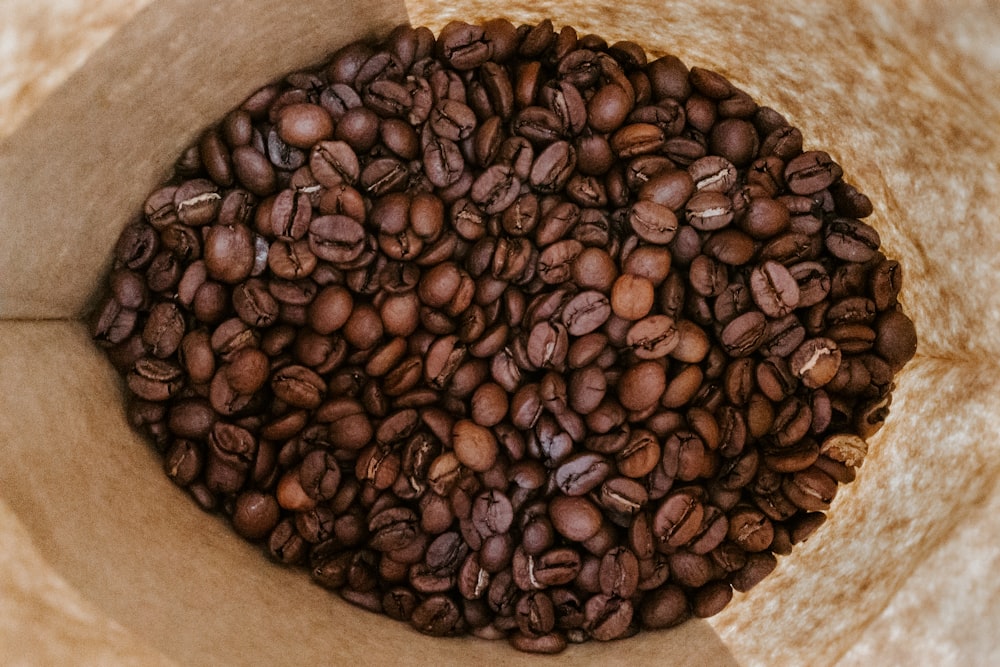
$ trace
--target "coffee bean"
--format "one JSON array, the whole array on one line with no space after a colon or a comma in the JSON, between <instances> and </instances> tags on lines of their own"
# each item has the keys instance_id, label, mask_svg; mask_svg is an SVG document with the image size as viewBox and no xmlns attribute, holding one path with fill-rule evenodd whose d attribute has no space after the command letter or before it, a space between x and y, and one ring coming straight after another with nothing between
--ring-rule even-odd
<instances>
[{"instance_id":1,"label":"coffee bean","mask_svg":"<svg viewBox=\"0 0 1000 667\"><path fill-rule=\"evenodd\" d=\"M752 353L762 344L766 329L766 319L760 311L753 310L738 316L727 324L720 335L720 341L729 355L740 357L744 357Z\"/></svg>"},{"instance_id":2,"label":"coffee bean","mask_svg":"<svg viewBox=\"0 0 1000 667\"><path fill-rule=\"evenodd\" d=\"M655 591L650 596L646 597L640 609L640 617L644 627L654 629L671 627L678 624L687 618L690 613L688 601L681 589L676 586L666 586Z\"/></svg>"},{"instance_id":3,"label":"coffee bean","mask_svg":"<svg viewBox=\"0 0 1000 667\"><path fill-rule=\"evenodd\" d=\"M654 359L661 358L672 352L680 342L680 337L673 318L663 315L652 315L638 321L629 328L626 337L626 343L632 350L636 357L643 359Z\"/></svg>"},{"instance_id":4,"label":"coffee bean","mask_svg":"<svg viewBox=\"0 0 1000 667\"><path fill-rule=\"evenodd\" d=\"M621 374L618 385L618 396L624 408L637 412L645 410L653 406L658 402L666 387L666 376L663 366L658 362L650 360L635 364Z\"/></svg>"},{"instance_id":5,"label":"coffee bean","mask_svg":"<svg viewBox=\"0 0 1000 667\"><path fill-rule=\"evenodd\" d=\"M694 538L701 524L704 509L700 501L689 492L681 491L676 491L666 497L655 513L652 527L654 536L659 543L669 547L678 547L682 546Z\"/></svg>"},{"instance_id":6,"label":"coffee bean","mask_svg":"<svg viewBox=\"0 0 1000 667\"><path fill-rule=\"evenodd\" d=\"M256 491L247 491L239 495L236 500L232 520L234 529L243 537L250 540L257 540L270 534L279 520L279 508L274 496Z\"/></svg>"},{"instance_id":7,"label":"coffee bean","mask_svg":"<svg viewBox=\"0 0 1000 667\"><path fill-rule=\"evenodd\" d=\"M789 359L790 370L795 376L799 377L805 386L813 389L821 387L833 379L840 367L841 357L841 351L835 342L829 339L815 338L805 342L796 349Z\"/></svg>"},{"instance_id":8,"label":"coffee bean","mask_svg":"<svg viewBox=\"0 0 1000 667\"><path fill-rule=\"evenodd\" d=\"M780 263L769 260L754 268L750 275L751 294L754 301L765 315L776 318L788 315L799 303L799 292L798 283L788 270Z\"/></svg>"},{"instance_id":9,"label":"coffee bean","mask_svg":"<svg viewBox=\"0 0 1000 667\"><path fill-rule=\"evenodd\" d=\"M322 106L315 104L292 104L282 108L278 114L277 130L283 141L298 148L308 149L321 140L329 138L333 135L334 124L329 114Z\"/></svg>"},{"instance_id":10,"label":"coffee bean","mask_svg":"<svg viewBox=\"0 0 1000 667\"><path fill-rule=\"evenodd\" d=\"M566 304L562 312L562 320L569 334L575 336L582 336L595 330L606 322L611 313L611 306L607 297L598 291L592 290L579 293Z\"/></svg>"},{"instance_id":11,"label":"coffee bean","mask_svg":"<svg viewBox=\"0 0 1000 667\"><path fill-rule=\"evenodd\" d=\"M468 420L457 421L452 430L452 442L456 456L462 464L478 472L482 472L491 468L496 459L497 453L497 443L494 435L487 428Z\"/></svg>"},{"instance_id":12,"label":"coffee bean","mask_svg":"<svg viewBox=\"0 0 1000 667\"><path fill-rule=\"evenodd\" d=\"M917 339L913 322L901 311L895 310L887 312L879 317L876 322L876 328L875 351L894 368L902 368L915 354L917 347Z\"/></svg>"},{"instance_id":13,"label":"coffee bean","mask_svg":"<svg viewBox=\"0 0 1000 667\"><path fill-rule=\"evenodd\" d=\"M846 261L862 263L867 262L875 258L880 239L876 230L870 226L858 220L843 218L835 218L827 227L825 242L827 249L835 256Z\"/></svg>"},{"instance_id":14,"label":"coffee bean","mask_svg":"<svg viewBox=\"0 0 1000 667\"><path fill-rule=\"evenodd\" d=\"M654 304L654 287L652 282L644 277L633 275L623 275L616 280L612 288L611 303L612 309L616 315L626 320L637 320L647 316Z\"/></svg>"},{"instance_id":15,"label":"coffee bean","mask_svg":"<svg viewBox=\"0 0 1000 667\"><path fill-rule=\"evenodd\" d=\"M686 205L686 218L689 224L700 231L712 231L726 226L732 221L734 216L732 200L723 193L710 190L701 190L689 199Z\"/></svg>"},{"instance_id":16,"label":"coffee bean","mask_svg":"<svg viewBox=\"0 0 1000 667\"><path fill-rule=\"evenodd\" d=\"M633 608L630 601L602 593L589 598L585 608L585 628L590 636L601 641L606 641L621 637L627 632L633 616Z\"/></svg>"},{"instance_id":17,"label":"coffee bean","mask_svg":"<svg viewBox=\"0 0 1000 667\"><path fill-rule=\"evenodd\" d=\"M145 199L141 220L126 227L114 249L108 294L97 303L91 333L126 377L129 421L163 453L165 472L206 510L224 512L242 537L262 540L274 560L310 565L313 579L354 603L438 636L465 633L508 640L519 650L547 653L590 638L607 640L720 612L736 590L747 591L819 525L840 484L851 482L887 412L895 375L917 351L913 322L900 309L901 269L881 253L870 200L843 179L842 169L823 151L802 152L803 133L717 73L666 56L648 63L641 46L555 28L549 20L519 27L501 19L478 25L450 22L437 39L425 28L397 27L382 44L349 44L321 70L299 70L255 93L183 152L172 180Z\"/></svg>"},{"instance_id":18,"label":"coffee bean","mask_svg":"<svg viewBox=\"0 0 1000 667\"><path fill-rule=\"evenodd\" d=\"M600 528L601 522L601 513L595 505L585 498L578 496L564 496L560 495L552 499L549 509L549 515L553 526L559 533L567 539L576 542L581 542L594 536Z\"/></svg>"},{"instance_id":19,"label":"coffee bean","mask_svg":"<svg viewBox=\"0 0 1000 667\"><path fill-rule=\"evenodd\" d=\"M816 193L830 186L842 175L842 170L831 158L828 154L822 151L810 151L801 154L789 161L785 169L784 177L791 192L801 195L808 195Z\"/></svg>"},{"instance_id":20,"label":"coffee bean","mask_svg":"<svg viewBox=\"0 0 1000 667\"><path fill-rule=\"evenodd\" d=\"M668 243L673 239L678 227L677 219L673 211L669 208L652 200L641 199L634 204L630 210L628 218L632 229L644 240L650 243L663 245Z\"/></svg>"}]
</instances>

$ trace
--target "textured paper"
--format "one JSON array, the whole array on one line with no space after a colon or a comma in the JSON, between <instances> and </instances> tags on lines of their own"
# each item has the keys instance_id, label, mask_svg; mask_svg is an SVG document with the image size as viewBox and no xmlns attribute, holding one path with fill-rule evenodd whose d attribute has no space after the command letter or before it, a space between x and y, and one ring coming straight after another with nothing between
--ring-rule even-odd
<instances>
[{"instance_id":1,"label":"textured paper","mask_svg":"<svg viewBox=\"0 0 1000 667\"><path fill-rule=\"evenodd\" d=\"M899 377L890 422L871 442L871 453L854 484L842 489L823 528L781 563L774 575L712 619L622 642L575 647L555 660L520 656L501 643L425 638L396 623L356 610L235 538L221 520L204 515L162 475L156 456L126 427L118 380L77 322L0 321L0 664L352 664L494 663L639 664L842 664L984 665L1000 663L1000 578L995 575L1000 559L1000 365L994 359L1000 343L1000 223L1000 58L998 9L990 2L811 3L638 2L607 9L597 3L540 1L496 6L477 0L449 3L423 0L406 5L413 22L438 29L450 18L482 19L503 13L517 22L549 18L610 39L636 38L654 53L674 52L688 63L720 70L762 102L780 110L802 129L808 147L827 149L843 166L849 179L872 197L885 250L906 268L903 300L921 335L918 356ZM72 317L85 309L119 230L183 145L244 94L272 75L312 60L350 31L378 33L403 15L400 7L381 3L252 3L211 4L158 0L139 12L0 144L0 223L8 236L0 247L0 316L12 321ZM309 54L268 47L263 34L312 34ZM136 161L124 174L93 156L117 144ZM194 56L209 57L218 69L197 79L184 75ZM239 29L221 30L223 6L244 10ZM60 194L56 164L68 171L74 188ZM162 111L178 99L186 101L181 118L168 118ZM177 56L174 60L149 55L158 42ZM112 127L124 127L129 142L108 139ZM97 99L103 105L94 119L80 117ZM135 89L143 94L120 99L109 92Z\"/></svg>"}]
</instances>

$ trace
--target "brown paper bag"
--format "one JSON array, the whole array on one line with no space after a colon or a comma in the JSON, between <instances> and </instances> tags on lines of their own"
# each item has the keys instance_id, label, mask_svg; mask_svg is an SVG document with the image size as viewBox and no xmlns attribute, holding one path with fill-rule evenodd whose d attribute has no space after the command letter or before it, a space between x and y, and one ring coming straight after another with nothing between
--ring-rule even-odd
<instances>
[{"instance_id":1,"label":"brown paper bag","mask_svg":"<svg viewBox=\"0 0 1000 667\"><path fill-rule=\"evenodd\" d=\"M872 219L888 254L902 261L906 273L903 300L921 335L918 356L899 377L889 424L870 442L871 452L855 483L841 490L824 528L780 562L775 574L713 618L622 642L576 646L547 663L637 664L644 660L670 664L988 664L1000 661L994 627L1000 620L1000 544L998 472L1000 386L995 359L1000 303L994 284L1000 273L1000 134L1000 57L993 42L1000 20L990 2L893 4L800 2L762 5L716 0L692 3L646 0L608 8L581 0L496 6L477 0L458 3L318 0L294 3L174 0L154 0L127 22L0 144L0 537L0 662L7 664L458 664L476 661L523 665L543 659L517 654L505 644L470 639L436 640L349 606L235 537L222 520L202 514L160 471L159 460L124 421L121 384L78 320L90 304L118 233L186 144L234 103L279 73L317 61L327 51L356 37L380 35L405 18L437 30L450 18L477 20L501 14L521 23L549 18L610 39L635 39L655 55L672 52L689 64L718 69L762 103L775 107L802 129L808 147L827 149L878 208Z\"/></svg>"}]
</instances>

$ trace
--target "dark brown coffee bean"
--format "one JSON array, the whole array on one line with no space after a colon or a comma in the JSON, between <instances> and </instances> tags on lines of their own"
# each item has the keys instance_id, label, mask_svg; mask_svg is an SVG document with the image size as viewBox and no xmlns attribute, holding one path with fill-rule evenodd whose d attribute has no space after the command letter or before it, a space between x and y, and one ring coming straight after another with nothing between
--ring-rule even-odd
<instances>
[{"instance_id":1,"label":"dark brown coffee bean","mask_svg":"<svg viewBox=\"0 0 1000 667\"><path fill-rule=\"evenodd\" d=\"M652 407L657 404L666 387L666 377L663 365L650 359L635 364L622 373L617 386L619 400L625 409L637 412L641 412Z\"/></svg>"},{"instance_id":2,"label":"dark brown coffee bean","mask_svg":"<svg viewBox=\"0 0 1000 667\"><path fill-rule=\"evenodd\" d=\"M486 62L492 54L491 43L486 40L483 28L454 20L443 27L437 41L437 49L438 55L454 68L460 70L469 70L479 66Z\"/></svg>"},{"instance_id":3,"label":"dark brown coffee bean","mask_svg":"<svg viewBox=\"0 0 1000 667\"><path fill-rule=\"evenodd\" d=\"M700 501L689 492L681 490L668 495L660 505L653 518L653 533L658 543L670 547L678 547L682 546L694 538L700 527L704 510Z\"/></svg>"},{"instance_id":4,"label":"dark brown coffee bean","mask_svg":"<svg viewBox=\"0 0 1000 667\"><path fill-rule=\"evenodd\" d=\"M232 519L233 527L240 535L249 540L257 540L269 535L279 521L279 508L274 496L256 491L248 491L240 494L236 499Z\"/></svg>"},{"instance_id":5,"label":"dark brown coffee bean","mask_svg":"<svg viewBox=\"0 0 1000 667\"><path fill-rule=\"evenodd\" d=\"M517 27L501 18L478 26L453 21L436 41L428 29L398 26L381 45L354 44L339 50L322 70L302 70L256 92L180 156L175 184L161 186L143 202L144 221L127 226L114 249L109 296L100 301L91 329L133 394L127 418L164 453L165 472L207 510L221 509L247 539L268 538L268 552L281 563L309 562L313 578L354 604L407 621L425 633L506 637L520 650L552 653L588 638L607 640L720 612L736 590L747 591L819 525L840 484L851 482L888 410L894 375L916 352L914 325L899 307L901 271L881 254L879 234L861 221L873 207L823 151L802 152L803 134L720 75L667 56L648 63L641 47L542 23Z\"/></svg>"},{"instance_id":6,"label":"dark brown coffee bean","mask_svg":"<svg viewBox=\"0 0 1000 667\"><path fill-rule=\"evenodd\" d=\"M790 225L790 216L787 207L779 201L766 197L754 197L750 201L740 223L741 228L756 239L765 239L773 237L786 231Z\"/></svg>"},{"instance_id":7,"label":"dark brown coffee bean","mask_svg":"<svg viewBox=\"0 0 1000 667\"><path fill-rule=\"evenodd\" d=\"M562 320L569 334L575 336L585 335L597 329L606 322L611 313L611 306L607 297L598 291L590 290L578 294L565 305L562 312Z\"/></svg>"},{"instance_id":8,"label":"dark brown coffee bean","mask_svg":"<svg viewBox=\"0 0 1000 667\"><path fill-rule=\"evenodd\" d=\"M789 359L789 366L792 373L801 379L803 385L812 389L822 387L835 377L840 367L841 357L841 351L835 342L829 339L821 338L814 338L806 341L796 349Z\"/></svg>"},{"instance_id":9,"label":"dark brown coffee bean","mask_svg":"<svg viewBox=\"0 0 1000 667\"><path fill-rule=\"evenodd\" d=\"M664 146L665 138L663 130L659 126L649 123L638 122L625 125L612 134L609 141L614 154L620 159L625 159L658 151Z\"/></svg>"},{"instance_id":10,"label":"dark brown coffee bean","mask_svg":"<svg viewBox=\"0 0 1000 667\"><path fill-rule=\"evenodd\" d=\"M737 167L743 167L747 165L756 157L759 146L759 140L755 128L747 121L734 118L728 118L719 122L713 127L709 136L709 146L712 153L728 160Z\"/></svg>"},{"instance_id":11,"label":"dark brown coffee bean","mask_svg":"<svg viewBox=\"0 0 1000 667\"><path fill-rule=\"evenodd\" d=\"M666 628L674 626L687 619L690 613L688 601L682 590L676 586L668 585L654 591L645 598L640 608L640 616L643 626L651 629Z\"/></svg>"},{"instance_id":12,"label":"dark brown coffee bean","mask_svg":"<svg viewBox=\"0 0 1000 667\"><path fill-rule=\"evenodd\" d=\"M731 600L733 596L733 590L731 584L724 582L711 582L695 592L692 602L692 613L699 618L707 618L720 613Z\"/></svg>"},{"instance_id":13,"label":"dark brown coffee bean","mask_svg":"<svg viewBox=\"0 0 1000 667\"><path fill-rule=\"evenodd\" d=\"M842 169L831 158L828 154L822 151L811 151L800 154L789 161L785 169L784 177L789 189L795 194L808 195L816 193L832 185L842 174Z\"/></svg>"},{"instance_id":14,"label":"dark brown coffee bean","mask_svg":"<svg viewBox=\"0 0 1000 667\"><path fill-rule=\"evenodd\" d=\"M633 614L633 607L630 601L601 593L590 598L587 602L585 608L585 628L590 636L601 641L608 641L625 635L631 623Z\"/></svg>"},{"instance_id":15,"label":"dark brown coffee bean","mask_svg":"<svg viewBox=\"0 0 1000 667\"><path fill-rule=\"evenodd\" d=\"M798 284L787 268L775 261L769 260L754 268L750 275L751 294L755 303L766 315L776 318L786 316L799 304L799 291Z\"/></svg>"},{"instance_id":16,"label":"dark brown coffee bean","mask_svg":"<svg viewBox=\"0 0 1000 667\"><path fill-rule=\"evenodd\" d=\"M916 353L917 345L917 339L914 324L907 316L899 310L888 312L880 316L876 322L876 330L875 351L894 369L902 368Z\"/></svg>"},{"instance_id":17,"label":"dark brown coffee bean","mask_svg":"<svg viewBox=\"0 0 1000 667\"><path fill-rule=\"evenodd\" d=\"M557 192L565 186L571 176L576 165L576 152L572 145L565 141L554 141L539 153L532 165L529 177L530 184L539 192L544 193Z\"/></svg>"},{"instance_id":18,"label":"dark brown coffee bean","mask_svg":"<svg viewBox=\"0 0 1000 667\"><path fill-rule=\"evenodd\" d=\"M482 472L491 468L496 459L498 450L496 439L490 430L470 420L461 420L456 422L452 430L452 442L456 456L461 463L475 471Z\"/></svg>"},{"instance_id":19,"label":"dark brown coffee bean","mask_svg":"<svg viewBox=\"0 0 1000 667\"><path fill-rule=\"evenodd\" d=\"M311 370L303 366L289 366L280 370L273 375L271 381L271 387L277 396L290 405L311 409L318 407L322 401L325 391L326 384L321 377Z\"/></svg>"},{"instance_id":20,"label":"dark brown coffee bean","mask_svg":"<svg viewBox=\"0 0 1000 667\"><path fill-rule=\"evenodd\" d=\"M334 135L335 139L346 143L350 148L359 153L368 151L374 146L378 139L379 118L373 111L364 107L358 106L347 109L342 115L336 124Z\"/></svg>"},{"instance_id":21,"label":"dark brown coffee bean","mask_svg":"<svg viewBox=\"0 0 1000 667\"><path fill-rule=\"evenodd\" d=\"M433 636L446 636L454 633L460 628L461 613L454 601L442 594L436 594L427 598L414 609L410 618L411 625L420 632Z\"/></svg>"},{"instance_id":22,"label":"dark brown coffee bean","mask_svg":"<svg viewBox=\"0 0 1000 667\"><path fill-rule=\"evenodd\" d=\"M585 498L577 496L565 496L561 495L552 499L549 508L549 514L553 527L566 539L577 542L581 542L594 536L600 528L601 522L601 514L595 505Z\"/></svg>"},{"instance_id":23,"label":"dark brown coffee bean","mask_svg":"<svg viewBox=\"0 0 1000 667\"><path fill-rule=\"evenodd\" d=\"M126 378L129 389L141 398L151 401L163 401L169 398L179 391L183 383L182 370L171 362L148 357L144 357L136 361Z\"/></svg>"},{"instance_id":24,"label":"dark brown coffee bean","mask_svg":"<svg viewBox=\"0 0 1000 667\"><path fill-rule=\"evenodd\" d=\"M640 199L630 209L628 219L633 230L645 241L655 244L667 244L673 239L678 227L677 219L674 213L668 207L653 200Z\"/></svg>"},{"instance_id":25,"label":"dark brown coffee bean","mask_svg":"<svg viewBox=\"0 0 1000 667\"><path fill-rule=\"evenodd\" d=\"M322 106L315 104L292 104L282 108L278 114L277 131L283 141L298 148L308 149L321 140L331 138L334 128L333 121L329 114Z\"/></svg>"},{"instance_id":26,"label":"dark brown coffee bean","mask_svg":"<svg viewBox=\"0 0 1000 667\"><path fill-rule=\"evenodd\" d=\"M603 292L607 292L619 274L614 261L606 250L599 247L590 246L584 248L573 263L571 274L572 273L573 282L579 287L590 290L597 290Z\"/></svg>"},{"instance_id":27,"label":"dark brown coffee bean","mask_svg":"<svg viewBox=\"0 0 1000 667\"><path fill-rule=\"evenodd\" d=\"M748 591L773 571L776 566L776 557L764 551L764 553L750 554L744 566L730 575L730 583L735 590L742 592Z\"/></svg>"},{"instance_id":28,"label":"dark brown coffee bean","mask_svg":"<svg viewBox=\"0 0 1000 667\"><path fill-rule=\"evenodd\" d=\"M321 259L335 263L347 263L359 257L365 248L365 231L354 219L341 215L330 215L314 218L310 224L308 236L310 250Z\"/></svg>"},{"instance_id":29,"label":"dark brown coffee bean","mask_svg":"<svg viewBox=\"0 0 1000 667\"><path fill-rule=\"evenodd\" d=\"M865 263L874 259L881 240L876 230L870 226L860 221L847 218L836 218L827 225L825 240L826 249L836 257L849 262Z\"/></svg>"},{"instance_id":30,"label":"dark brown coffee bean","mask_svg":"<svg viewBox=\"0 0 1000 667\"><path fill-rule=\"evenodd\" d=\"M638 321L629 328L626 337L626 343L632 350L636 357L643 359L654 359L661 358L669 354L676 348L680 341L679 333L673 319L664 315L652 315Z\"/></svg>"},{"instance_id":31,"label":"dark brown coffee bean","mask_svg":"<svg viewBox=\"0 0 1000 667\"><path fill-rule=\"evenodd\" d=\"M356 154L349 144L343 141L321 141L311 149L309 161L311 172L318 182L325 187L331 188L342 183L354 185L360 176L360 165Z\"/></svg>"},{"instance_id":32,"label":"dark brown coffee bean","mask_svg":"<svg viewBox=\"0 0 1000 667\"><path fill-rule=\"evenodd\" d=\"M178 221L187 226L202 226L210 223L218 213L222 198L218 191L218 185L204 179L194 179L185 182L178 186L173 196L173 209L176 213ZM227 162L214 169L217 171L230 170ZM218 174L224 180L231 180L231 174ZM223 150L216 143L215 150ZM218 159L226 161L227 157Z\"/></svg>"},{"instance_id":33,"label":"dark brown coffee bean","mask_svg":"<svg viewBox=\"0 0 1000 667\"><path fill-rule=\"evenodd\" d=\"M763 342L766 331L766 318L760 311L752 310L736 317L727 324L720 334L720 341L727 353L736 357L745 357L757 350Z\"/></svg>"},{"instance_id":34,"label":"dark brown coffee bean","mask_svg":"<svg viewBox=\"0 0 1000 667\"><path fill-rule=\"evenodd\" d=\"M694 182L694 186L697 191L711 191L725 193L729 191L737 181L737 171L734 165L728 160L719 156L711 155L697 160L688 166L687 170Z\"/></svg>"},{"instance_id":35,"label":"dark brown coffee bean","mask_svg":"<svg viewBox=\"0 0 1000 667\"><path fill-rule=\"evenodd\" d=\"M532 365L538 368L562 368L568 349L568 341L567 328L558 322L540 322L533 327L527 341L527 356Z\"/></svg>"},{"instance_id":36,"label":"dark brown coffee bean","mask_svg":"<svg viewBox=\"0 0 1000 667\"><path fill-rule=\"evenodd\" d=\"M263 197L270 195L276 189L277 181L274 168L262 151L250 145L244 145L234 148L232 155L234 173L241 184L249 191L255 195Z\"/></svg>"},{"instance_id":37,"label":"dark brown coffee bean","mask_svg":"<svg viewBox=\"0 0 1000 667\"><path fill-rule=\"evenodd\" d=\"M686 219L689 224L700 231L712 231L726 226L732 221L734 215L732 201L729 197L722 193L709 190L703 190L698 192L689 199L686 205Z\"/></svg>"}]
</instances>

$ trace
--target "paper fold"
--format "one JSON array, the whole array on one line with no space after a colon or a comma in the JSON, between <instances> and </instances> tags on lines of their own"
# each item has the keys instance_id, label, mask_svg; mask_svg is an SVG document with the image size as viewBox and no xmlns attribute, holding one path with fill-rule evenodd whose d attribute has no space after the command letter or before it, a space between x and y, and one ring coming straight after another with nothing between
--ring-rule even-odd
<instances>
[{"instance_id":1,"label":"paper fold","mask_svg":"<svg viewBox=\"0 0 1000 667\"><path fill-rule=\"evenodd\" d=\"M960 11L943 2L745 4L731 0L693 2L642 0L613 8L580 0L498 6L481 0L348 3L338 0L293 3L157 0L135 15L13 133L0 142L0 530L0 584L0 662L120 664L274 664L467 663L536 664L540 658L519 655L503 643L432 639L350 606L236 538L221 519L205 515L161 473L159 458L125 423L120 382L76 318L86 310L109 263L115 239L184 146L246 94L281 73L319 61L327 51L356 37L380 35L407 18L437 30L453 18L480 20L503 14L519 23L549 18L607 38L639 40L655 55L672 52L689 64L716 69L800 126L808 147L827 150L843 165L848 180L873 198L884 251L905 267L903 301L921 336L917 359L900 375L889 422L871 442L871 454L854 484L841 489L824 527L780 563L774 575L712 619L622 642L577 646L546 664L799 664L989 664L1000 660L994 628L1000 621L1000 580L991 574L1000 560L1000 532L993 509L1000 506L1000 366L993 356L1000 347L1000 224L1000 59L992 42L1000 23L991 2L964 2Z\"/></svg>"}]
</instances>

